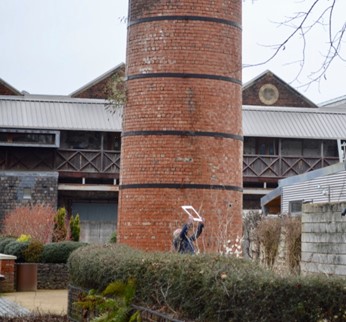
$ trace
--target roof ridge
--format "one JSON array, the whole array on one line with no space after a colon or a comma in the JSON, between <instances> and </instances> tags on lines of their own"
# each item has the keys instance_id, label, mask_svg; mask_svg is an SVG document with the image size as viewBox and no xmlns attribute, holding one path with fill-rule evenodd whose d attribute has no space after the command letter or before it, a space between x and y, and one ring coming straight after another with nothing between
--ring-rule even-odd
<instances>
[{"instance_id":1,"label":"roof ridge","mask_svg":"<svg viewBox=\"0 0 346 322\"><path fill-rule=\"evenodd\" d=\"M75 104L105 104L110 101L105 99L75 98L69 96L59 95L34 95L30 94L30 95L21 96L1 95L0 96L0 101L12 101L35 102L47 102L58 103L60 102L65 103L67 102Z\"/></svg>"}]
</instances>

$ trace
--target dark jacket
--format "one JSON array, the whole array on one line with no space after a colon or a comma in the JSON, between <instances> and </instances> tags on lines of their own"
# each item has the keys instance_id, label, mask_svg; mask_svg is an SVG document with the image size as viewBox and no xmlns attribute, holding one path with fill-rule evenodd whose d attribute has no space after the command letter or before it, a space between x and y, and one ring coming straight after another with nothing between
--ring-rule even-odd
<instances>
[{"instance_id":1,"label":"dark jacket","mask_svg":"<svg viewBox=\"0 0 346 322\"><path fill-rule=\"evenodd\" d=\"M173 239L173 244L176 251L180 253L185 253L194 254L195 252L194 241L199 237L202 232L204 227L203 223L199 222L198 225L197 229L192 236L188 236L188 232L189 230L192 226L192 224L186 224L184 225L180 234L179 237L174 240Z\"/></svg>"}]
</instances>

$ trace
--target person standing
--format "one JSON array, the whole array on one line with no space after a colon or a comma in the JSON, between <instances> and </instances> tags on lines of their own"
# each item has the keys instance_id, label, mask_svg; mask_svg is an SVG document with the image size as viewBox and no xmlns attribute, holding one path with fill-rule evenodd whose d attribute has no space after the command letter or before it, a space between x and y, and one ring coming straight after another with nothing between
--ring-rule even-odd
<instances>
[{"instance_id":1,"label":"person standing","mask_svg":"<svg viewBox=\"0 0 346 322\"><path fill-rule=\"evenodd\" d=\"M184 224L182 228L176 229L173 234L173 246L175 251L182 254L195 254L195 246L194 244L197 239L201 234L203 230L205 221L202 217L202 221L198 223L197 229L193 233L193 234L189 236L189 230L192 228L193 224L193 217L189 217L189 218L188 222Z\"/></svg>"}]
</instances>

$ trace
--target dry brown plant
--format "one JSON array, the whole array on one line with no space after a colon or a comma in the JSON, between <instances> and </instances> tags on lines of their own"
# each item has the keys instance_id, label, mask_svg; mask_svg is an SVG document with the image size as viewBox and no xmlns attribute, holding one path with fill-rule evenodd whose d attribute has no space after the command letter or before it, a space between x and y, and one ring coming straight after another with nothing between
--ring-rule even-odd
<instances>
[{"instance_id":1,"label":"dry brown plant","mask_svg":"<svg viewBox=\"0 0 346 322\"><path fill-rule=\"evenodd\" d=\"M282 222L281 218L266 218L259 222L256 230L256 234L261 246L263 246L264 250L264 259L265 263L269 268L273 267L276 257L278 253L280 239Z\"/></svg>"},{"instance_id":2,"label":"dry brown plant","mask_svg":"<svg viewBox=\"0 0 346 322\"><path fill-rule=\"evenodd\" d=\"M294 274L298 274L300 270L301 250L301 217L285 217L283 225L284 225L286 234L285 235L287 261L290 272Z\"/></svg>"},{"instance_id":3,"label":"dry brown plant","mask_svg":"<svg viewBox=\"0 0 346 322\"><path fill-rule=\"evenodd\" d=\"M51 241L53 229L54 217L56 213L52 207L43 205L35 205L33 206L29 206L19 207L10 212L6 214L2 222L2 228L1 232L3 235L10 236L19 237L21 234L30 235L32 239L37 240L43 243L47 243Z\"/></svg>"}]
</instances>

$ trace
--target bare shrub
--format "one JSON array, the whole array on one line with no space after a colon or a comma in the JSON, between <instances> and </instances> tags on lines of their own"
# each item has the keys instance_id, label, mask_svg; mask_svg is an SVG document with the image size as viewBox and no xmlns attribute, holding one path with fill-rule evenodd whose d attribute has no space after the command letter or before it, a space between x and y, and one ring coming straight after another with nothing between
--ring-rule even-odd
<instances>
[{"instance_id":1,"label":"bare shrub","mask_svg":"<svg viewBox=\"0 0 346 322\"><path fill-rule=\"evenodd\" d=\"M300 268L301 252L301 217L285 217L283 225L284 225L286 234L285 233L286 250L288 267L289 267L291 273L299 273Z\"/></svg>"},{"instance_id":2,"label":"bare shrub","mask_svg":"<svg viewBox=\"0 0 346 322\"><path fill-rule=\"evenodd\" d=\"M278 252L281 232L281 218L266 218L259 222L257 227L256 232L257 237L264 249L264 257L265 263L268 267L272 268L273 266Z\"/></svg>"},{"instance_id":3,"label":"bare shrub","mask_svg":"<svg viewBox=\"0 0 346 322\"><path fill-rule=\"evenodd\" d=\"M245 258L256 259L260 258L260 242L256 233L257 226L261 221L263 217L262 216L261 212L253 210L252 211L244 212L243 215L243 253Z\"/></svg>"},{"instance_id":4,"label":"bare shrub","mask_svg":"<svg viewBox=\"0 0 346 322\"><path fill-rule=\"evenodd\" d=\"M1 233L4 235L17 237L23 234L30 235L32 239L37 240L43 243L51 242L55 212L55 211L52 207L43 205L36 205L34 206L26 206L17 208L5 215L5 216L2 222L2 228Z\"/></svg>"}]
</instances>

